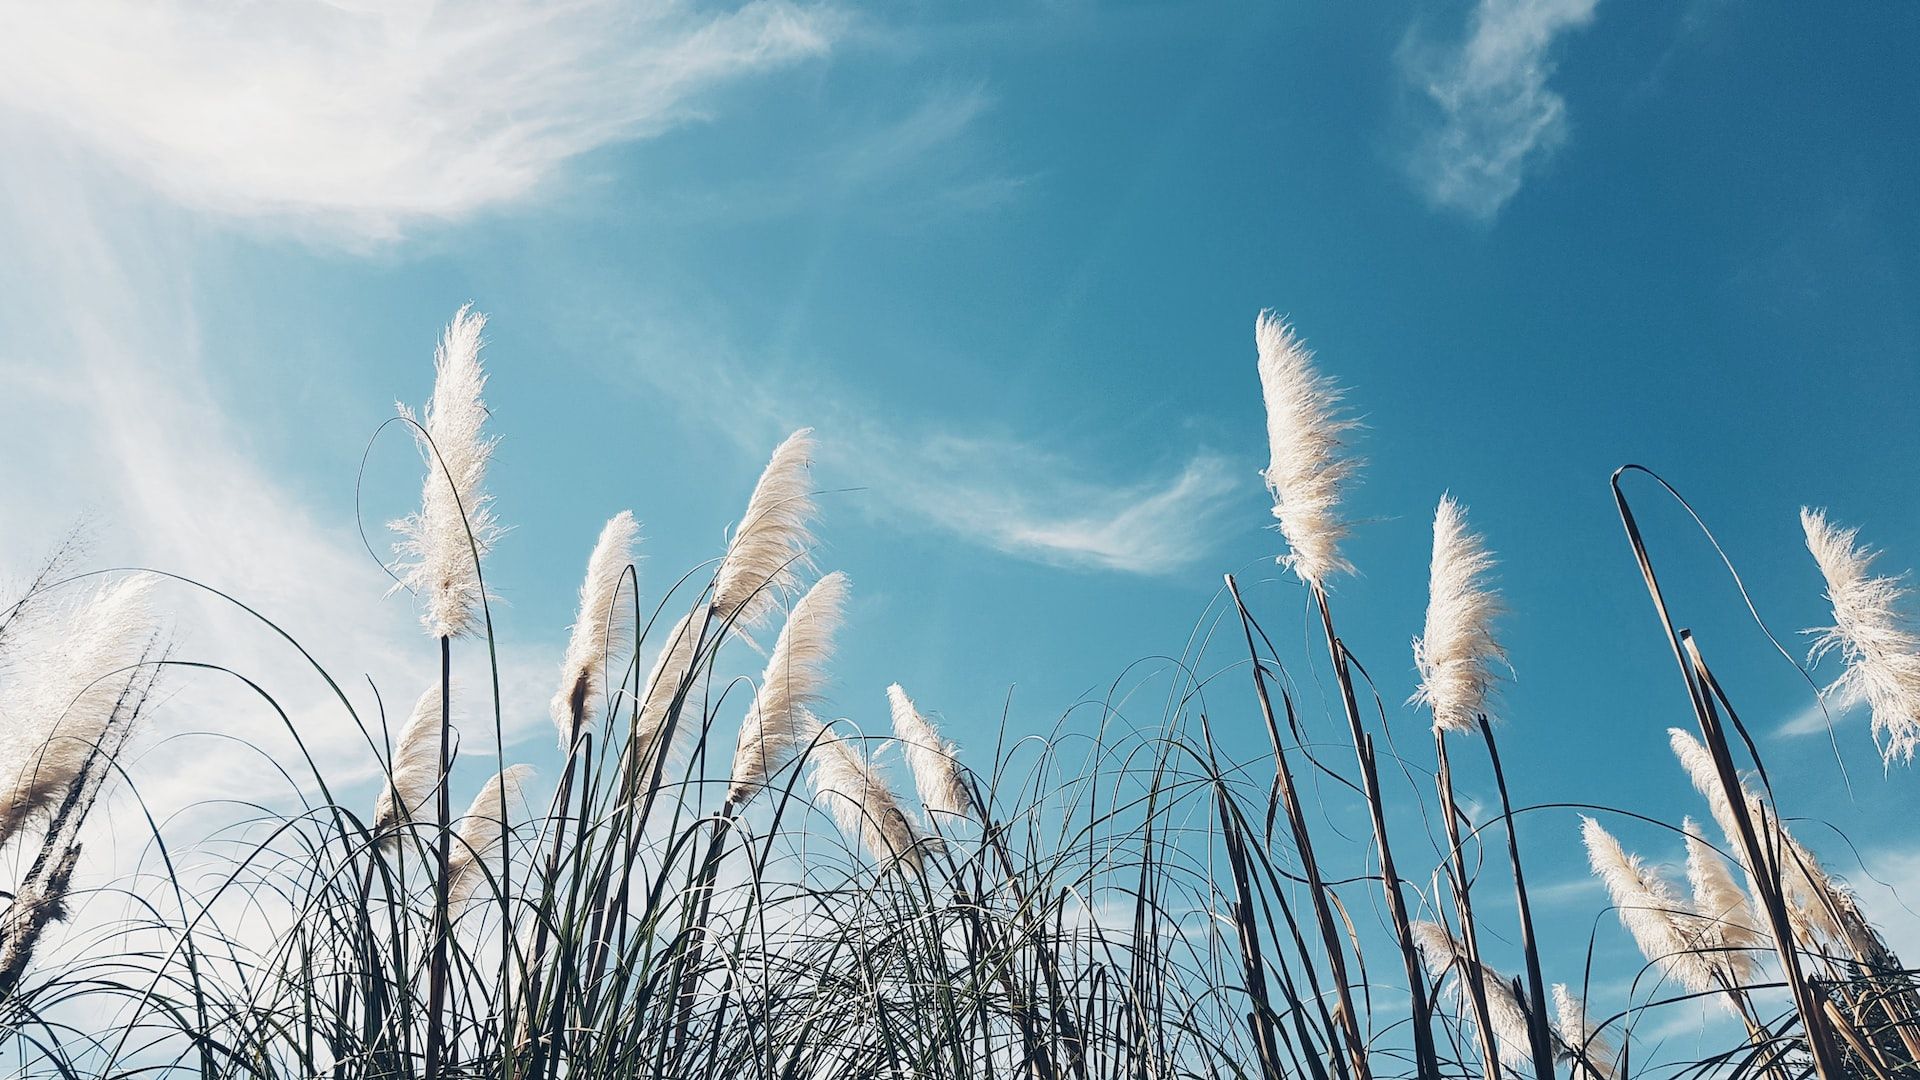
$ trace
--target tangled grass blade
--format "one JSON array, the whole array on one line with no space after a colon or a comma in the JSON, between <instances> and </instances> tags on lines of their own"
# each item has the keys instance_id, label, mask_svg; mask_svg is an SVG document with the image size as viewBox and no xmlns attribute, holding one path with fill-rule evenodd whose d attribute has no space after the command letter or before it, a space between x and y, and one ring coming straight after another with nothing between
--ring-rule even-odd
<instances>
[{"instance_id":1,"label":"tangled grass blade","mask_svg":"<svg viewBox=\"0 0 1920 1080\"><path fill-rule=\"evenodd\" d=\"M809 736L810 709L822 696L849 583L844 573L836 572L824 576L796 603L778 637L762 677L756 698L741 728L734 759L728 801L741 807Z\"/></svg>"},{"instance_id":2,"label":"tangled grass blade","mask_svg":"<svg viewBox=\"0 0 1920 1080\"><path fill-rule=\"evenodd\" d=\"M1871 567L1880 554L1857 542L1857 528L1841 528L1830 523L1822 510L1802 508L1800 516L1807 544L1825 580L1835 624L1806 631L1815 636L1809 659L1815 664L1828 653L1840 652L1846 670L1825 692L1844 706L1865 702L1870 708L1873 735L1885 762L1912 762L1920 744L1920 635L1899 605L1910 592L1904 576L1875 576Z\"/></svg>"},{"instance_id":3,"label":"tangled grass blade","mask_svg":"<svg viewBox=\"0 0 1920 1080\"><path fill-rule=\"evenodd\" d=\"M1435 730L1467 735L1477 730L1477 718L1487 712L1506 654L1493 632L1493 621L1503 610L1501 599L1488 583L1495 561L1481 537L1469 530L1463 508L1449 495L1442 496L1434 518L1429 600L1423 636L1414 640L1413 653L1422 680L1413 699L1431 708Z\"/></svg>"},{"instance_id":4,"label":"tangled grass blade","mask_svg":"<svg viewBox=\"0 0 1920 1080\"><path fill-rule=\"evenodd\" d=\"M811 523L815 510L811 489L812 429L802 427L777 446L755 487L744 515L736 529L715 580L712 604L721 621L731 620L740 628L762 625L783 597L796 590L799 574L810 568L807 553L812 543Z\"/></svg>"},{"instance_id":5,"label":"tangled grass blade","mask_svg":"<svg viewBox=\"0 0 1920 1080\"><path fill-rule=\"evenodd\" d=\"M837 572L812 582L811 433L800 430L775 450L721 561L704 566L674 626L638 648L631 569L640 529L626 512L598 531L555 685L538 685L566 742L594 723L593 753L570 752L549 801L522 799L531 769L503 760L458 815L444 766L454 633L477 631L486 603L473 552L498 534L481 480L488 457L478 316L463 308L441 343L423 437L440 445L419 511L402 529L441 676L394 727L370 818L336 803L337 735L369 726L332 672L298 680L313 701L268 696L296 682L185 662L247 684L208 704L282 726L250 749L284 792L248 790L237 820L189 773L87 820L103 779L162 757L129 754L164 654L143 601L148 575L98 589L43 577L0 616L0 832L14 873L0 883L0 1019L12 1075L121 1076L157 1068L210 1076L742 1076L1044 1076L1050 1080L1247 1075L1373 1080L1401 1074L1611 1080L1615 1075L1902 1078L1920 1061L1920 984L1880 938L1853 895L1785 827L1795 769L1767 787L1754 749L1735 754L1713 706L1729 703L1688 634L1673 626L1624 497L1621 518L1695 695L1698 740L1676 730L1671 746L1723 827L1743 834L1721 854L1685 819L1686 883L1630 854L1591 818L1581 823L1586 855L1647 963L1592 949L1594 981L1628 1000L1596 1011L1543 975L1510 791L1489 716L1506 673L1494 558L1450 494L1437 504L1415 702L1431 711L1447 862L1420 903L1451 908L1417 924L1402 893L1430 870L1394 861L1386 819L1428 820L1418 786L1380 785L1379 769L1402 761L1360 706L1365 673L1336 628L1324 579L1345 568L1342 487L1353 472L1340 396L1284 322L1263 312L1256 328L1273 455L1265 468L1291 567L1307 585L1334 673L1311 702L1227 575L1246 650L1221 661L1208 612L1176 660L1139 667L1071 706L1049 737L1008 730L974 772L900 684L887 686L891 741L819 719L850 585ZM1906 649L1899 580L1874 577L1855 535L1808 516L1837 610L1815 653L1845 652L1850 674ZM1461 731L1480 731L1505 824L1514 901L1480 902L1447 752ZM1301 718L1330 707L1344 714L1360 774L1316 816L1306 807L1328 773ZM1749 1045L1727 1047L1725 1024L1700 1025L1683 989L1726 1002L1745 1024ZM1225 663L1248 665L1257 714L1216 699ZM117 863L120 880L74 889L82 828L93 859ZM1273 757L1254 757L1232 721L1258 716ZM1527 965L1520 982L1489 967L1493 942ZM924 814L916 813L886 742L899 743ZM520 669L486 623L495 676ZM1330 813L1367 812L1372 836L1358 838ZM731 630L754 652L755 681L736 667ZM1875 728L1886 749L1900 750L1899 713ZM172 735L166 751L248 730ZM533 715L503 708L501 741ZM1350 906L1383 885L1386 911ZM709 785L723 771L728 792L716 815Z\"/></svg>"},{"instance_id":6,"label":"tangled grass blade","mask_svg":"<svg viewBox=\"0 0 1920 1080\"><path fill-rule=\"evenodd\" d=\"M609 655L616 644L633 626L633 609L630 603L621 603L622 584L634 560L633 550L638 538L638 526L631 512L623 510L605 524L590 556L580 592L579 605L562 664L560 682L549 707L563 753L571 746L576 728L591 722L590 703L603 692Z\"/></svg>"},{"instance_id":7,"label":"tangled grass blade","mask_svg":"<svg viewBox=\"0 0 1920 1080\"><path fill-rule=\"evenodd\" d=\"M1344 438L1358 424L1339 415L1343 390L1315 369L1312 355L1288 323L1271 311L1262 311L1255 322L1258 365L1267 417L1270 458L1263 477L1274 501L1272 512L1290 551L1278 560L1311 585L1322 586L1332 574L1352 569L1339 550L1349 528L1339 509L1343 483L1355 473L1356 461L1346 454Z\"/></svg>"},{"instance_id":8,"label":"tangled grass blade","mask_svg":"<svg viewBox=\"0 0 1920 1080\"><path fill-rule=\"evenodd\" d=\"M500 533L483 481L496 441L483 433L487 411L481 396L487 379L479 360L485 317L466 306L457 311L435 353L436 386L416 432L427 468L419 511L391 525L400 534L395 571L400 583L423 600L422 623L433 637L458 637L474 632L482 588L477 556L485 557ZM412 413L402 405L400 414L412 420Z\"/></svg>"},{"instance_id":9,"label":"tangled grass blade","mask_svg":"<svg viewBox=\"0 0 1920 1080\"><path fill-rule=\"evenodd\" d=\"M1474 962L1446 927L1433 922L1418 921L1411 924L1412 934L1430 975L1436 980L1444 979L1451 970L1455 978L1453 987L1456 1009L1464 1016L1471 1016L1465 979L1477 979L1486 997L1489 1020L1501 1063L1519 1069L1529 1061L1531 1047L1526 1008L1513 983L1492 969Z\"/></svg>"},{"instance_id":10,"label":"tangled grass blade","mask_svg":"<svg viewBox=\"0 0 1920 1080\"><path fill-rule=\"evenodd\" d=\"M958 746L944 738L920 712L898 683L889 686L887 692L895 735L901 744L914 780L919 799L929 815L968 816L973 808L973 802L958 760Z\"/></svg>"},{"instance_id":11,"label":"tangled grass blade","mask_svg":"<svg viewBox=\"0 0 1920 1080\"><path fill-rule=\"evenodd\" d=\"M422 694L401 730L395 743L387 783L376 801L373 829L381 842L391 844L399 841L398 827L420 820L420 815L436 792L439 781L442 745L441 726L442 694L437 682Z\"/></svg>"}]
</instances>

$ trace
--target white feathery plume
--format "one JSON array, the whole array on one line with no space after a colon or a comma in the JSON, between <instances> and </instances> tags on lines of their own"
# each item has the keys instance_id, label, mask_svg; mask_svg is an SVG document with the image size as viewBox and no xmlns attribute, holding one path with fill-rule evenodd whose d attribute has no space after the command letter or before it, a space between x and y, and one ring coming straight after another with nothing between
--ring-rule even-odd
<instances>
[{"instance_id":1,"label":"white feathery plume","mask_svg":"<svg viewBox=\"0 0 1920 1080\"><path fill-rule=\"evenodd\" d=\"M1493 633L1492 622L1504 609L1500 599L1488 581L1495 562L1482 537L1469 530L1463 508L1449 495L1442 495L1434 520L1429 602L1423 636L1413 641L1414 658L1422 680L1413 700L1431 707L1436 731L1470 734L1477 730L1477 718L1487 712L1506 654Z\"/></svg>"},{"instance_id":2,"label":"white feathery plume","mask_svg":"<svg viewBox=\"0 0 1920 1080\"><path fill-rule=\"evenodd\" d=\"M614 642L632 626L632 603L621 603L622 584L634 560L633 551L639 528L630 511L623 510L605 524L590 556L580 592L579 607L561 667L561 680L549 707L563 753L572 746L576 717L583 726L590 721L588 705L604 687L608 656Z\"/></svg>"},{"instance_id":3,"label":"white feathery plume","mask_svg":"<svg viewBox=\"0 0 1920 1080\"><path fill-rule=\"evenodd\" d=\"M1569 1061L1572 1080L1611 1080L1616 1068L1616 1053L1609 1041L1595 1033L1586 1012L1584 1002L1564 984L1553 984L1551 991L1554 1007L1556 1036L1563 1043L1562 1054Z\"/></svg>"},{"instance_id":4,"label":"white feathery plume","mask_svg":"<svg viewBox=\"0 0 1920 1080\"><path fill-rule=\"evenodd\" d=\"M473 632L482 589L475 553L484 556L501 533L482 483L496 441L482 433L488 413L481 397L487 379L478 361L485 318L465 305L456 313L435 353L436 378L433 393L420 422L426 434L416 433L427 467L420 510L390 526L402 536L396 547L399 581L423 600L422 623L433 637L457 637ZM412 420L412 413L403 404L400 414Z\"/></svg>"},{"instance_id":5,"label":"white feathery plume","mask_svg":"<svg viewBox=\"0 0 1920 1080\"><path fill-rule=\"evenodd\" d=\"M811 706L820 700L834 648L834 638L849 587L847 576L837 571L820 579L794 606L774 645L755 699L740 730L727 801L742 807L797 746L805 742Z\"/></svg>"},{"instance_id":6,"label":"white feathery plume","mask_svg":"<svg viewBox=\"0 0 1920 1080\"><path fill-rule=\"evenodd\" d=\"M506 830L503 808L517 803L523 786L533 773L532 766L517 764L494 776L480 790L459 822L457 836L448 864L450 904L458 908L468 902L485 879L485 863L498 849Z\"/></svg>"},{"instance_id":7,"label":"white feathery plume","mask_svg":"<svg viewBox=\"0 0 1920 1080\"><path fill-rule=\"evenodd\" d=\"M1825 579L1835 625L1806 631L1816 636L1809 659L1814 664L1831 651L1841 653L1846 671L1824 693L1846 706L1865 701L1870 706L1872 733L1888 765L1898 758L1910 764L1920 746L1920 634L1897 606L1910 593L1905 576L1874 576L1870 569L1880 553L1856 542L1858 530L1831 525L1822 511L1802 507L1800 515L1808 547Z\"/></svg>"},{"instance_id":8,"label":"white feathery plume","mask_svg":"<svg viewBox=\"0 0 1920 1080\"><path fill-rule=\"evenodd\" d=\"M1712 757L1703 744L1689 733L1679 728L1668 728L1670 748L1690 779L1697 792L1707 801L1710 814L1729 839L1731 847L1744 865L1744 856L1737 841L1738 831L1728 794L1724 789ZM1742 795L1748 798L1750 808L1754 801L1743 788Z\"/></svg>"},{"instance_id":9,"label":"white feathery plume","mask_svg":"<svg viewBox=\"0 0 1920 1080\"><path fill-rule=\"evenodd\" d=\"M912 772L920 801L929 814L968 816L974 805L958 762L958 747L941 736L937 730L917 709L902 687L897 683L889 686L887 690L895 735L902 745L905 757Z\"/></svg>"},{"instance_id":10,"label":"white feathery plume","mask_svg":"<svg viewBox=\"0 0 1920 1080\"><path fill-rule=\"evenodd\" d=\"M1411 931L1431 976L1437 980L1445 977L1451 968L1456 972L1452 988L1457 1008L1464 1017L1471 1017L1469 994L1463 979L1477 977L1487 1000L1489 1020L1500 1060L1508 1066L1518 1068L1531 1059L1531 1040L1526 1011L1513 984L1491 968L1473 962L1447 928L1436 923L1421 921L1412 924Z\"/></svg>"},{"instance_id":11,"label":"white feathery plume","mask_svg":"<svg viewBox=\"0 0 1920 1080\"><path fill-rule=\"evenodd\" d=\"M1841 933L1826 903L1832 886L1817 860L1792 835L1756 794L1743 786L1739 789L1762 849L1777 854L1788 913L1793 923L1805 932ZM1697 791L1707 800L1711 814L1721 828L1737 862L1753 881L1752 867L1748 866L1728 795L1724 790L1710 753L1695 737L1679 728L1669 729L1670 746Z\"/></svg>"},{"instance_id":12,"label":"white feathery plume","mask_svg":"<svg viewBox=\"0 0 1920 1080\"><path fill-rule=\"evenodd\" d=\"M399 733L394 745L388 780L375 803L374 832L387 842L397 841L397 835L390 835L390 830L415 820L437 791L440 775L442 746L441 733L442 693L436 683L423 692Z\"/></svg>"},{"instance_id":13,"label":"white feathery plume","mask_svg":"<svg viewBox=\"0 0 1920 1080\"><path fill-rule=\"evenodd\" d=\"M1307 583L1320 587L1335 572L1352 570L1338 549L1349 527L1338 510L1342 483L1353 474L1357 462L1345 453L1344 435L1358 425L1339 414L1343 391L1313 366L1313 356L1286 321L1270 311L1262 311L1256 321L1258 364L1267 416L1271 460L1263 475L1274 500L1273 512L1290 552L1278 559Z\"/></svg>"},{"instance_id":14,"label":"white feathery plume","mask_svg":"<svg viewBox=\"0 0 1920 1080\"><path fill-rule=\"evenodd\" d=\"M0 706L0 717L7 725L6 739L0 741L0 845L11 839L33 816L54 810L80 778L97 747L111 755L130 735L121 700L135 674L125 669L138 662L156 629L148 603L152 579L142 574L103 586L68 612L65 618L34 626L32 637L21 642L22 659L10 674Z\"/></svg>"},{"instance_id":15,"label":"white feathery plume","mask_svg":"<svg viewBox=\"0 0 1920 1080\"><path fill-rule=\"evenodd\" d=\"M705 621L705 609L693 609L682 616L666 634L666 645L653 660L653 670L648 676L639 705L639 718L634 729L634 748L643 767L651 767L651 758L681 685L693 671L701 643L701 626ZM684 711L674 726L672 745L663 750L670 755L701 733L701 682L695 682L685 691Z\"/></svg>"},{"instance_id":16,"label":"white feathery plume","mask_svg":"<svg viewBox=\"0 0 1920 1080\"><path fill-rule=\"evenodd\" d=\"M810 466L813 449L812 428L801 428L776 447L751 496L744 515L735 530L715 580L712 603L714 611L723 622L731 618L737 628L762 625L782 596L797 590L798 573L808 568L807 553L813 539L810 528L815 506L811 494Z\"/></svg>"},{"instance_id":17,"label":"white feathery plume","mask_svg":"<svg viewBox=\"0 0 1920 1080\"><path fill-rule=\"evenodd\" d=\"M1628 854L1614 837L1593 818L1582 815L1582 832L1591 868L1607 888L1621 922L1646 958L1692 993L1713 989L1712 971L1694 951L1681 922L1691 914L1664 879L1637 856Z\"/></svg>"},{"instance_id":18,"label":"white feathery plume","mask_svg":"<svg viewBox=\"0 0 1920 1080\"><path fill-rule=\"evenodd\" d=\"M809 736L816 740L810 758L810 781L817 796L823 799L844 834L858 838L872 857L883 862L897 860L906 871L918 875L923 854L914 827L902 809L895 794L862 752L829 730L810 724Z\"/></svg>"},{"instance_id":19,"label":"white feathery plume","mask_svg":"<svg viewBox=\"0 0 1920 1080\"><path fill-rule=\"evenodd\" d=\"M667 634L664 646L656 657L644 688L634 738L634 749L643 765L649 762L654 745L659 739L682 684L693 671L698 656L700 629L705 613L703 609L696 609L682 616ZM687 688L685 703L692 711L683 712L673 732L673 743L684 746L684 740L698 735L700 722L699 708L700 686L696 684Z\"/></svg>"},{"instance_id":20,"label":"white feathery plume","mask_svg":"<svg viewBox=\"0 0 1920 1080\"><path fill-rule=\"evenodd\" d=\"M1687 852L1687 869L1694 919L1689 929L1692 946L1701 953L1701 960L1715 968L1730 985L1745 985L1752 980L1756 960L1751 949L1764 943L1757 931L1746 894L1735 881L1726 863L1698 831L1696 823L1688 816L1682 823Z\"/></svg>"}]
</instances>

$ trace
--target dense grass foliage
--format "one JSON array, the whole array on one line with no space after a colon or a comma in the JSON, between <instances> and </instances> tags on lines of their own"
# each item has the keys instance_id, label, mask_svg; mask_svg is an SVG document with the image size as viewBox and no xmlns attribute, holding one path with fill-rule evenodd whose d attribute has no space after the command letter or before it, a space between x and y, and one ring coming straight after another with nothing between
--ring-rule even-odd
<instances>
[{"instance_id":1,"label":"dense grass foliage","mask_svg":"<svg viewBox=\"0 0 1920 1080\"><path fill-rule=\"evenodd\" d=\"M137 874L122 882L75 881L86 822L174 668L145 611L154 571L75 574L64 551L0 613L0 696L8 723L0 839L20 852L0 930L0 1026L8 1069L20 1075L340 1077L1054 1078L1516 1076L1920 1077L1920 979L1887 949L1853 896L1798 839L1700 645L1668 619L1654 563L1618 476L1619 509L1697 723L1673 747L1721 835L1669 821L1689 851L1686 894L1618 845L1596 812L1585 830L1593 866L1649 963L1630 998L1586 1005L1588 974L1542 970L1509 787L1487 712L1501 666L1490 554L1449 499L1436 520L1433 605L1417 652L1433 741L1431 800L1410 806L1381 783L1389 725L1407 721L1373 694L1341 635L1324 579L1340 569L1341 396L1282 322L1258 326L1275 453L1269 479L1322 653L1283 659L1231 577L1191 645L1148 690L1122 681L1094 719L961 754L897 686L890 739L817 717L847 583L814 567L808 432L780 446L720 557L651 604L635 593L632 516L610 520L590 561L552 712L564 765L539 783L495 750L494 779L455 803L453 709L501 733L498 684L456 688L446 674L455 650L494 650L483 558L496 529L486 492L479 317L463 309L442 344L435 399L413 425L428 464L421 512L405 520L398 574L416 593L442 660L440 678L405 715L366 715L328 672L339 722L360 730L385 779L376 797L343 799L310 757L283 762L284 800L227 810L186 873L151 818ZM1823 647L1844 651L1894 747L1911 750L1898 584L1866 574L1866 556L1818 518L1824 563L1845 564L1848 609ZM1703 997L1726 1009L1747 1033L1705 1061L1648 1056L1630 1035L1640 1017ZM1454 797L1453 762L1468 753L1488 760L1501 806L1474 821ZM55 930L78 891L123 892L130 917ZM1521 969L1498 973L1482 957L1489 936L1520 943ZM1422 863L1400 831L1423 821L1444 857ZM1152 724L1130 722L1146 693L1160 694ZM757 678L729 669L744 654L765 661ZM283 704L251 687L299 741ZM1231 757L1258 730L1264 753Z\"/></svg>"}]
</instances>

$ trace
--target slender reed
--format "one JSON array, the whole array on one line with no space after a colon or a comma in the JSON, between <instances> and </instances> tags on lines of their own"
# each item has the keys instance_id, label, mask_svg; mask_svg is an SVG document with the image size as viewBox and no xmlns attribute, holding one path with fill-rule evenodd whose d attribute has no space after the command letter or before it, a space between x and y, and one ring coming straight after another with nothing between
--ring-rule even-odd
<instances>
[{"instance_id":1,"label":"slender reed","mask_svg":"<svg viewBox=\"0 0 1920 1080\"><path fill-rule=\"evenodd\" d=\"M392 524L402 539L397 543L396 584L410 589L423 602L422 623L440 645L440 721L435 829L434 918L425 1067L426 1080L435 1080L441 1074L448 972L448 914L447 871L451 853L450 804L447 780L450 767L451 640L475 632L484 595L480 563L500 534L483 481L496 441L483 433L487 411L481 396L487 379L479 360L485 318L465 305L456 313L436 351L434 392L415 429L428 468L418 512ZM414 416L402 405L400 414L411 422Z\"/></svg>"},{"instance_id":2,"label":"slender reed","mask_svg":"<svg viewBox=\"0 0 1920 1080\"><path fill-rule=\"evenodd\" d=\"M1621 466L1610 480L1616 507L1631 548L1681 674L1737 841L1736 847L1750 868L1762 909L1774 937L1783 973L1802 1024L1820 1080L1838 1080L1845 1074L1816 990L1806 980L1793 940L1791 922L1780 889L1779 859L1768 855L1745 800L1730 797L1741 788L1729 743L1715 701L1718 689L1689 633L1674 625L1642 535L1622 487L1622 477L1629 471L1647 472L1637 466ZM1739 725L1729 709L1728 719ZM1673 491L1655 476L1666 490Z\"/></svg>"},{"instance_id":3,"label":"slender reed","mask_svg":"<svg viewBox=\"0 0 1920 1080\"><path fill-rule=\"evenodd\" d=\"M1258 367L1267 414L1270 457L1264 476L1288 551L1277 559L1306 583L1320 615L1328 652L1360 768L1390 919L1396 936L1409 988L1417 1064L1424 1074L1436 1068L1421 966L1387 832L1383 800L1375 782L1370 740L1364 732L1345 649L1335 630L1325 588L1328 576L1351 568L1338 548L1349 529L1338 508L1343 485L1356 470L1356 461L1345 452L1344 437L1356 424L1340 415L1341 389L1313 367L1312 354L1284 321L1264 310L1256 320Z\"/></svg>"}]
</instances>

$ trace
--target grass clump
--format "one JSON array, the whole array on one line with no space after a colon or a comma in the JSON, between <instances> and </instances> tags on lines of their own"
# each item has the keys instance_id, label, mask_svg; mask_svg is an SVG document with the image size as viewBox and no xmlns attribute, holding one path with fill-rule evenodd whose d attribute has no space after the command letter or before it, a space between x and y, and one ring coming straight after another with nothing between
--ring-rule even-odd
<instances>
[{"instance_id":1,"label":"grass clump","mask_svg":"<svg viewBox=\"0 0 1920 1080\"><path fill-rule=\"evenodd\" d=\"M1415 702L1431 713L1435 807L1391 805L1379 778L1388 711L1368 716L1366 673L1337 630L1327 579L1347 569L1343 487L1357 471L1338 389L1286 323L1263 313L1256 328L1282 562L1305 587L1341 723L1336 732L1309 731L1289 670L1232 576L1209 618L1228 653L1208 655L1211 632L1168 669L1161 715L1138 727L1109 699L1092 731L1063 727L971 759L898 684L886 687L890 739L822 714L849 583L814 566L813 434L800 430L776 449L723 553L659 601L642 600L632 513L611 518L592 549L550 711L563 758L550 789L504 753L498 695L453 684L454 649L494 650L484 559L499 530L483 478L495 438L486 431L479 315L462 308L440 345L432 403L411 424L427 465L420 511L398 522L397 580L416 597L442 663L396 731L359 713L329 675L339 706L381 760L382 783L366 804L338 797L318 766L287 772L286 800L233 815L196 849L206 874L183 875L160 822L147 821L158 871L119 885L132 916L74 928L66 949L41 949L84 885L77 877L86 823L174 667L147 607L158 572L72 576L65 551L0 614L0 840L26 855L0 918L0 1026L11 1071L24 1076L908 1078L1453 1077L1763 1076L1771 1079L1920 1076L1920 982L1887 947L1852 894L1791 832L1746 732L1693 637L1670 618L1646 542L1616 475L1620 516L1677 661L1698 728L1669 736L1725 847L1682 820L1686 896L1589 816L1582 834L1617 915L1646 956L1649 991L1597 1009L1585 973L1547 972L1529 899L1516 815L1489 715L1505 665L1493 553L1449 495L1439 502ZM1810 513L1807 528L1836 609L1816 649L1841 651L1890 761L1912 751L1905 673L1915 658L1896 579L1871 577L1852 536ZM1697 996L1719 1002L1740 1020L1746 1038L1703 1060L1638 1060L1637 1020ZM1464 738L1484 748L1500 795L1499 816L1477 826L1460 807L1448 754ZM1389 827L1437 808L1445 841L1430 865L1410 866ZM495 750L470 798L456 721L485 725L490 706ZM1215 736L1225 723L1267 734L1264 754L1235 759ZM1355 867L1327 815L1365 814L1364 851ZM1500 874L1516 899L1512 926L1474 902ZM1512 978L1487 961L1486 941L1516 935L1522 965ZM1481 834L1505 832L1504 868L1482 866ZM757 678L729 675L745 648L765 649Z\"/></svg>"}]
</instances>

